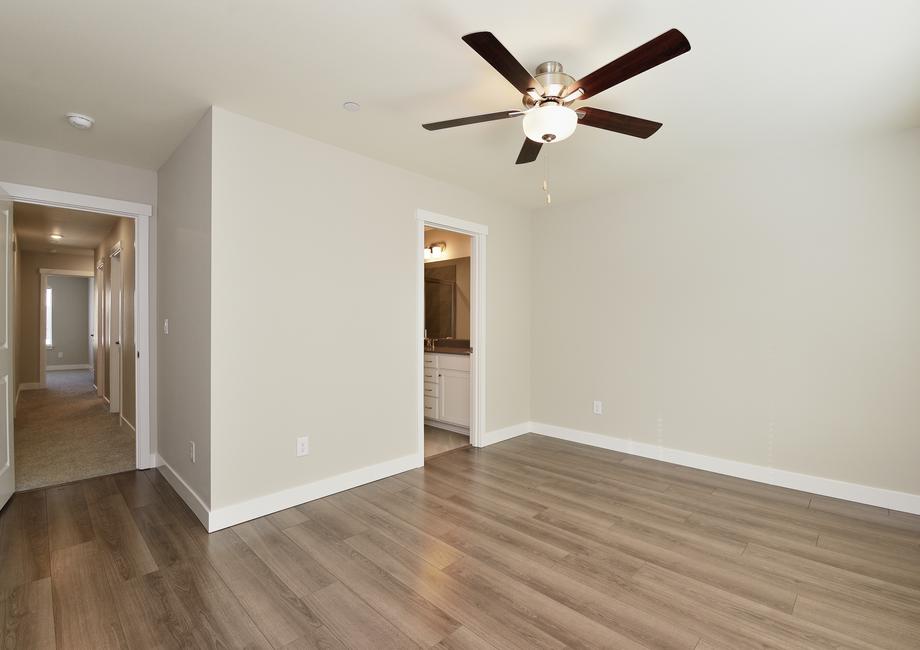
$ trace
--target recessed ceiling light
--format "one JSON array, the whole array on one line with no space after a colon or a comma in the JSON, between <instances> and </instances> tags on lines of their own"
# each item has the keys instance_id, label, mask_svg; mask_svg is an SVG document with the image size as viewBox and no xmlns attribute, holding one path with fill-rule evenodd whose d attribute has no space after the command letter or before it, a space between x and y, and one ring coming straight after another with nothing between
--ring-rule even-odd
<instances>
[{"instance_id":1,"label":"recessed ceiling light","mask_svg":"<svg viewBox=\"0 0 920 650\"><path fill-rule=\"evenodd\" d=\"M48 236L53 240L59 240L64 239L62 235L58 233L53 233Z\"/></svg>"},{"instance_id":2,"label":"recessed ceiling light","mask_svg":"<svg viewBox=\"0 0 920 650\"><path fill-rule=\"evenodd\" d=\"M360 104L356 102L352 101L347 101L343 103L343 109L349 112L356 112L360 110Z\"/></svg>"},{"instance_id":3,"label":"recessed ceiling light","mask_svg":"<svg viewBox=\"0 0 920 650\"><path fill-rule=\"evenodd\" d=\"M73 113L69 113L65 116L70 125L78 129L86 130L91 128L95 122L94 118L83 114Z\"/></svg>"}]
</instances>

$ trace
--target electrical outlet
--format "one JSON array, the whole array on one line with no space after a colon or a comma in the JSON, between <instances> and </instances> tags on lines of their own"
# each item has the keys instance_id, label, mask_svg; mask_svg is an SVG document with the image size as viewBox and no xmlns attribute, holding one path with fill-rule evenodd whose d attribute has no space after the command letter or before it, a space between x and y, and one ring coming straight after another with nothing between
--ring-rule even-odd
<instances>
[{"instance_id":1,"label":"electrical outlet","mask_svg":"<svg viewBox=\"0 0 920 650\"><path fill-rule=\"evenodd\" d=\"M305 436L297 438L296 453L297 457L308 455L309 451L309 445L308 436Z\"/></svg>"},{"instance_id":2,"label":"electrical outlet","mask_svg":"<svg viewBox=\"0 0 920 650\"><path fill-rule=\"evenodd\" d=\"M163 322L163 334L168 336L169 332L169 320L167 317Z\"/></svg>"},{"instance_id":3,"label":"electrical outlet","mask_svg":"<svg viewBox=\"0 0 920 650\"><path fill-rule=\"evenodd\" d=\"M196 445L194 441L189 441L189 456L192 463L196 463Z\"/></svg>"},{"instance_id":4,"label":"electrical outlet","mask_svg":"<svg viewBox=\"0 0 920 650\"><path fill-rule=\"evenodd\" d=\"M596 400L593 403L593 413L596 415L601 415L603 412L603 406L602 401Z\"/></svg>"},{"instance_id":5,"label":"electrical outlet","mask_svg":"<svg viewBox=\"0 0 920 650\"><path fill-rule=\"evenodd\" d=\"M60 350L57 354L57 358L60 359L61 359L64 357L64 353L61 351Z\"/></svg>"}]
</instances>

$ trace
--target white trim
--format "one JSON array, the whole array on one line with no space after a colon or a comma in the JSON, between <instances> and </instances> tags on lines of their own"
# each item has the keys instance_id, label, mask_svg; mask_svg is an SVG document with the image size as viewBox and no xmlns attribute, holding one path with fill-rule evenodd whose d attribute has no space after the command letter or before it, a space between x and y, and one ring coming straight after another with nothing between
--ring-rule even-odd
<instances>
[{"instance_id":1,"label":"white trim","mask_svg":"<svg viewBox=\"0 0 920 650\"><path fill-rule=\"evenodd\" d=\"M79 370L89 370L92 368L90 364L63 364L59 365L47 365L45 369L48 371Z\"/></svg>"},{"instance_id":2,"label":"white trim","mask_svg":"<svg viewBox=\"0 0 920 650\"><path fill-rule=\"evenodd\" d=\"M17 201L84 211L96 212L133 218L152 216L152 206L144 204L108 198L56 190L0 181L0 190L5 191L13 201Z\"/></svg>"},{"instance_id":3,"label":"white trim","mask_svg":"<svg viewBox=\"0 0 920 650\"><path fill-rule=\"evenodd\" d=\"M483 447L507 440L518 436L533 432L534 423L530 422L522 422L508 427L484 433L482 439Z\"/></svg>"},{"instance_id":4,"label":"white trim","mask_svg":"<svg viewBox=\"0 0 920 650\"><path fill-rule=\"evenodd\" d=\"M24 382L19 385L18 390L20 391L45 389L46 385L42 383L38 382Z\"/></svg>"},{"instance_id":5,"label":"white trim","mask_svg":"<svg viewBox=\"0 0 920 650\"><path fill-rule=\"evenodd\" d=\"M134 426L123 416L125 415L120 415L120 421L130 428L136 435L136 430Z\"/></svg>"},{"instance_id":6,"label":"white trim","mask_svg":"<svg viewBox=\"0 0 920 650\"><path fill-rule=\"evenodd\" d=\"M42 275L65 276L70 276L91 278L94 277L94 273L90 271L67 270L61 269L55 269L41 268L38 272Z\"/></svg>"},{"instance_id":7,"label":"white trim","mask_svg":"<svg viewBox=\"0 0 920 650\"><path fill-rule=\"evenodd\" d=\"M488 235L488 226L440 214L419 208L416 212L416 216L418 220L433 226L471 235L477 234Z\"/></svg>"},{"instance_id":8,"label":"white trim","mask_svg":"<svg viewBox=\"0 0 920 650\"><path fill-rule=\"evenodd\" d=\"M155 466L182 499L189 507L206 529L208 529L210 510L202 498L188 484L160 455L154 454L154 460Z\"/></svg>"},{"instance_id":9,"label":"white trim","mask_svg":"<svg viewBox=\"0 0 920 650\"><path fill-rule=\"evenodd\" d=\"M533 423L533 431L538 434L685 466L758 482L914 514L920 514L920 495L852 483L769 467L751 464L594 433L541 423Z\"/></svg>"},{"instance_id":10,"label":"white trim","mask_svg":"<svg viewBox=\"0 0 920 650\"><path fill-rule=\"evenodd\" d=\"M463 435L469 436L470 432L469 428L437 420L427 419L426 417L425 421L425 425L449 431Z\"/></svg>"},{"instance_id":11,"label":"white trim","mask_svg":"<svg viewBox=\"0 0 920 650\"><path fill-rule=\"evenodd\" d=\"M210 511L207 527L209 533L317 499L407 471L421 466L416 453L316 481L213 510Z\"/></svg>"},{"instance_id":12,"label":"white trim","mask_svg":"<svg viewBox=\"0 0 920 650\"><path fill-rule=\"evenodd\" d=\"M137 356L135 360L136 385L136 465L139 470L156 466L155 434L152 430L150 402L152 387L155 382L150 361L151 352L150 331L151 316L155 315L155 307L151 305L149 287L152 264L150 253L150 220L153 214L152 205L109 198L19 184L0 180L0 191L9 194L12 200L26 203L101 213L135 219L135 344Z\"/></svg>"},{"instance_id":13,"label":"white trim","mask_svg":"<svg viewBox=\"0 0 920 650\"><path fill-rule=\"evenodd\" d=\"M420 464L424 464L424 348L422 344L424 333L424 227L428 225L460 233L471 237L471 298L470 321L470 373L471 377L470 408L471 413L469 430L470 444L476 447L483 447L482 436L485 430L486 391L485 387L486 361L486 244L488 226L420 209L416 209L417 231L416 259L417 273L417 288L416 343L418 351L417 366L417 455Z\"/></svg>"}]
</instances>

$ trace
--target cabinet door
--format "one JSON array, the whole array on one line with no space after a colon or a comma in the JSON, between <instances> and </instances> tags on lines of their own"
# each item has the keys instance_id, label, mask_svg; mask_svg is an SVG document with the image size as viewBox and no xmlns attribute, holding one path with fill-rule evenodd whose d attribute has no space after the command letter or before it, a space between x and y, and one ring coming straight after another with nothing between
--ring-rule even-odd
<instances>
[{"instance_id":1,"label":"cabinet door","mask_svg":"<svg viewBox=\"0 0 920 650\"><path fill-rule=\"evenodd\" d=\"M470 422L470 372L447 369L439 369L440 384L439 409L439 420L461 426L468 427Z\"/></svg>"}]
</instances>

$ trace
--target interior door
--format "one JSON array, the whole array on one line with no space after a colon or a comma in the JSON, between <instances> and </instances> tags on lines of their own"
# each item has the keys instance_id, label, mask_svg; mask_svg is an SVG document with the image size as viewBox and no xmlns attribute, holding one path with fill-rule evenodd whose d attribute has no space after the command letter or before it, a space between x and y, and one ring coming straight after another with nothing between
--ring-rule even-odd
<instances>
[{"instance_id":1,"label":"interior door","mask_svg":"<svg viewBox=\"0 0 920 650\"><path fill-rule=\"evenodd\" d=\"M122 326L122 275L121 258L119 254L111 256L110 283L111 287L110 296L111 303L108 338L109 362L109 380L110 412L115 413L120 412L121 387L121 368L122 356L121 352Z\"/></svg>"},{"instance_id":2,"label":"interior door","mask_svg":"<svg viewBox=\"0 0 920 650\"><path fill-rule=\"evenodd\" d=\"M100 262L96 270L95 289L95 321L93 331L93 343L95 350L94 381L98 397L103 397L105 392L105 340L104 331L105 315L103 298L105 289L104 281L103 262Z\"/></svg>"},{"instance_id":3,"label":"interior door","mask_svg":"<svg viewBox=\"0 0 920 650\"><path fill-rule=\"evenodd\" d=\"M13 205L8 195L0 188L0 507L6 504L15 489L13 423L12 413L13 373L11 347L11 303L10 299L11 257L11 240L13 216Z\"/></svg>"}]
</instances>

